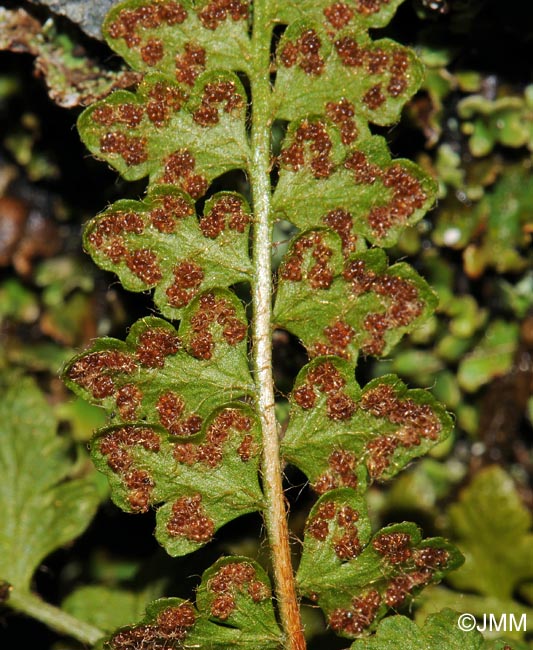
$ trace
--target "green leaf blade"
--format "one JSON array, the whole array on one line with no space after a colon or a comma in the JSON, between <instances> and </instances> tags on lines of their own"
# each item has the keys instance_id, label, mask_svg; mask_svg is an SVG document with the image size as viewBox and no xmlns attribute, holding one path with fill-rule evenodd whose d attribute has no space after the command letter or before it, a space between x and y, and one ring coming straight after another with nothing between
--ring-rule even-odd
<instances>
[{"instance_id":1,"label":"green leaf blade","mask_svg":"<svg viewBox=\"0 0 533 650\"><path fill-rule=\"evenodd\" d=\"M32 380L17 378L16 384L9 387L2 381L6 390L0 406L1 419L0 434L0 466L3 478L0 495L4 515L0 539L3 550L0 560L0 577L21 590L29 590L32 574L41 561L53 551L80 535L89 524L96 511L99 500L95 484L90 476L74 479L68 478L72 468L66 443L56 434L57 425L52 410Z\"/></svg>"},{"instance_id":2,"label":"green leaf blade","mask_svg":"<svg viewBox=\"0 0 533 650\"><path fill-rule=\"evenodd\" d=\"M145 592L137 593L131 591L99 585L89 585L78 588L62 602L62 609L68 613L104 631L109 633L119 627L134 623L144 612L146 601L146 596ZM106 603L106 607L102 607L102 603Z\"/></svg>"},{"instance_id":3,"label":"green leaf blade","mask_svg":"<svg viewBox=\"0 0 533 650\"><path fill-rule=\"evenodd\" d=\"M510 602L519 583L533 579L533 537L531 515L523 505L511 478L503 469L495 465L478 473L470 484L462 493L459 501L451 506L449 513L458 544L465 554L466 564L450 578L452 585L458 589L475 592L488 597L496 597L503 602Z\"/></svg>"},{"instance_id":4,"label":"green leaf blade","mask_svg":"<svg viewBox=\"0 0 533 650\"><path fill-rule=\"evenodd\" d=\"M200 610L208 612L213 620L251 632L255 631L263 637L277 630L277 625L272 604L270 584L267 574L257 563L251 562L249 558L232 556L219 560L204 573L201 585L197 594L197 605Z\"/></svg>"},{"instance_id":5,"label":"green leaf blade","mask_svg":"<svg viewBox=\"0 0 533 650\"><path fill-rule=\"evenodd\" d=\"M112 164L126 180L136 180L149 175L150 187L159 184L174 184L196 199L204 195L213 179L228 171L247 167L250 156L245 127L246 94L241 82L233 72L221 70L205 72L197 78L191 91L184 91L182 85L155 74L146 78L135 93L119 91L87 108L78 118L78 127L82 140L93 155Z\"/></svg>"},{"instance_id":6,"label":"green leaf blade","mask_svg":"<svg viewBox=\"0 0 533 650\"><path fill-rule=\"evenodd\" d=\"M459 365L457 377L459 383L464 390L471 392L475 391L492 380L511 371L512 365L519 344L519 326L515 323L509 323L497 318L490 323L482 339L472 351L462 359Z\"/></svg>"},{"instance_id":7,"label":"green leaf blade","mask_svg":"<svg viewBox=\"0 0 533 650\"><path fill-rule=\"evenodd\" d=\"M191 552L211 541L217 529L237 517L262 508L262 494L258 481L260 434L256 418L251 408L243 404L233 403L217 409L207 418L201 431L195 434L178 438L154 427L131 425L108 428L98 433L92 443L92 457L97 468L108 476L112 490L112 498L119 507L128 512L144 512L151 506L157 506L156 538L171 556L180 556Z\"/></svg>"},{"instance_id":8,"label":"green leaf blade","mask_svg":"<svg viewBox=\"0 0 533 650\"><path fill-rule=\"evenodd\" d=\"M352 644L351 650L410 650L416 648L423 648L427 650L473 650L526 650L528 645L509 640L484 640L483 635L476 629L464 631L458 625L459 614L449 609L445 609L427 617L423 627L419 627L405 616L391 616L380 623L375 636L367 639L359 639Z\"/></svg>"},{"instance_id":9,"label":"green leaf blade","mask_svg":"<svg viewBox=\"0 0 533 650\"><path fill-rule=\"evenodd\" d=\"M429 317L438 302L436 296L424 280L407 264L401 262L388 268L385 254L379 249L366 251L343 259L340 250L341 244L336 234L326 231L308 231L297 237L286 254L280 269L280 278L274 309L274 319L277 325L287 329L299 337L312 357L321 354L341 356L355 363L359 351L376 356L386 355L405 333L412 331Z\"/></svg>"},{"instance_id":10,"label":"green leaf blade","mask_svg":"<svg viewBox=\"0 0 533 650\"><path fill-rule=\"evenodd\" d=\"M282 453L287 460L297 466L308 476L314 489L319 493L340 487L351 487L357 489L359 485L358 468L364 467L372 479L382 480L391 478L413 459L425 453L437 443L447 438L452 429L452 419L427 391L407 388L395 375L388 375L369 382L362 391L355 381L351 364L335 357L319 357L303 368L296 380L291 399L292 405L289 422L282 445Z\"/></svg>"},{"instance_id":11,"label":"green leaf blade","mask_svg":"<svg viewBox=\"0 0 533 650\"><path fill-rule=\"evenodd\" d=\"M405 0L350 0L345 3L334 3L329 0L301 0L289 3L279 0L275 3L278 15L282 21L289 22L306 17L312 17L321 21L325 16L331 26L340 29L349 25L356 25L362 28L371 28L384 27L393 17L398 7ZM339 8L339 4L345 5Z\"/></svg>"},{"instance_id":12,"label":"green leaf blade","mask_svg":"<svg viewBox=\"0 0 533 650\"><path fill-rule=\"evenodd\" d=\"M423 81L423 68L413 52L388 39L372 42L365 30L360 27L328 32L320 23L314 23L308 20L293 23L288 27L278 47L278 70L276 78L275 98L278 108L278 118L294 120L310 114L325 113L328 104L344 101L350 103L352 113L363 117L366 121L382 125L390 124L398 120L404 104L416 91Z\"/></svg>"},{"instance_id":13,"label":"green leaf blade","mask_svg":"<svg viewBox=\"0 0 533 650\"><path fill-rule=\"evenodd\" d=\"M248 253L248 240L251 217L249 207L244 198L235 193L221 192L210 198L206 204L201 218L197 220L193 202L185 193L171 186L159 186L142 201L119 201L91 221L85 232L84 241L94 260L103 268L117 273L124 287L131 291L142 291L155 287L154 301L165 317L182 318L185 308L195 296L209 290L250 280L251 265Z\"/></svg>"},{"instance_id":14,"label":"green leaf blade","mask_svg":"<svg viewBox=\"0 0 533 650\"><path fill-rule=\"evenodd\" d=\"M86 352L74 358L66 367L63 374L66 383L78 395L106 408L118 422L142 422L165 427L172 435L184 435L197 432L203 420L217 406L254 392L248 365L246 338L246 322L242 305L232 292L222 290L213 290L194 298L187 308L178 331L166 321L154 317L144 318L133 325L125 342L102 337Z\"/></svg>"},{"instance_id":15,"label":"green leaf blade","mask_svg":"<svg viewBox=\"0 0 533 650\"><path fill-rule=\"evenodd\" d=\"M354 638L373 629L390 607L399 607L430 583L440 581L445 574L462 563L462 557L454 547L441 538L422 539L421 532L415 524L409 523L394 524L382 529L370 539L370 527L364 498L352 489L342 488L322 496L312 509L307 524L302 558L297 577L300 591L320 606L327 616L330 627L339 635ZM316 557L320 558L320 573L316 571Z\"/></svg>"},{"instance_id":16,"label":"green leaf blade","mask_svg":"<svg viewBox=\"0 0 533 650\"><path fill-rule=\"evenodd\" d=\"M103 31L109 44L133 69L148 72L155 69L163 71L170 78L175 78L190 86L200 71L229 67L245 72L249 71L250 51L250 42L248 34L248 2L241 2L231 11L214 12L207 1L193 3L189 0L158 2L154 0L128 0L113 7L104 21Z\"/></svg>"},{"instance_id":17,"label":"green leaf blade","mask_svg":"<svg viewBox=\"0 0 533 650\"><path fill-rule=\"evenodd\" d=\"M222 650L229 647L238 647L247 650L278 650L281 646L281 634L276 622L270 596L270 583L266 574L257 563L242 557L222 558L205 572L198 590L196 609L190 602L175 598L161 599L153 602L147 607L145 616L138 625L117 630L106 642L106 646L112 650L118 650L129 643L136 642L180 648L196 647L208 650Z\"/></svg>"},{"instance_id":18,"label":"green leaf blade","mask_svg":"<svg viewBox=\"0 0 533 650\"><path fill-rule=\"evenodd\" d=\"M351 103L342 100L337 104L331 103L325 117L307 118L290 125L280 157L281 163L280 178L273 197L273 207L277 215L292 222L300 228L311 228L327 225L331 227L336 214L343 225L343 232L351 236L354 245L361 237L382 248L395 244L405 227L417 223L432 205L436 194L436 183L416 165L408 160L400 159L392 161L385 140L378 136L369 136L366 126L358 119ZM351 240L345 240L346 253L353 251L355 246L346 246ZM306 209L300 210L305 203Z\"/></svg>"},{"instance_id":19,"label":"green leaf blade","mask_svg":"<svg viewBox=\"0 0 533 650\"><path fill-rule=\"evenodd\" d=\"M65 369L66 382L78 393L116 413L116 425L99 431L92 446L93 461L110 479L113 500L125 511L143 512L153 505L159 505L156 536L171 555L183 555L209 542L218 528L235 517L262 508L262 495L258 481L259 454L261 447L260 430L252 407L231 400L251 395L253 388L248 366L245 317L241 303L232 293L220 289L197 296L187 308L178 332L168 322L155 318L142 319L133 326L125 343L111 339L100 339L91 350L75 358Z\"/></svg>"}]
</instances>

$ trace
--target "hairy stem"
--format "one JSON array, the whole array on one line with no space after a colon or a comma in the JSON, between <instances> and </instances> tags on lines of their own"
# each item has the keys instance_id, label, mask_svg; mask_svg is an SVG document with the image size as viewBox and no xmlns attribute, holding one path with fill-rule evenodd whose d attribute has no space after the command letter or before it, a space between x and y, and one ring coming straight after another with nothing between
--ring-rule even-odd
<instances>
[{"instance_id":1,"label":"hairy stem","mask_svg":"<svg viewBox=\"0 0 533 650\"><path fill-rule=\"evenodd\" d=\"M85 644L93 645L106 634L103 631L79 619L68 614L59 608L45 602L38 596L29 592L14 589L9 595L7 603L10 607L35 619L45 624L52 629L59 633L67 635Z\"/></svg>"},{"instance_id":2,"label":"hairy stem","mask_svg":"<svg viewBox=\"0 0 533 650\"><path fill-rule=\"evenodd\" d=\"M261 420L263 439L263 453L262 470L266 507L264 514L272 558L275 585L281 622L285 633L287 650L304 650L306 646L302 628L291 560L287 519L282 482L278 429L275 413L274 388L272 370L272 338L271 323L272 301L271 255L272 235L270 164L271 153L270 144L272 117L270 74L270 50L272 26L268 12L268 0L255 0L254 5L254 22L252 42L253 59L253 72L251 81L252 99L252 157L250 173L254 210L254 227L253 250L255 277L253 292L253 361L258 394L258 409Z\"/></svg>"}]
</instances>

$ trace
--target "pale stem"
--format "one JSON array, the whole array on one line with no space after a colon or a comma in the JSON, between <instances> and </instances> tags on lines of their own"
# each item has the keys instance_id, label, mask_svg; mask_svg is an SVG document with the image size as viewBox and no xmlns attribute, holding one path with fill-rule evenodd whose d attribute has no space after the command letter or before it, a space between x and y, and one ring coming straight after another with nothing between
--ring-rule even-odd
<instances>
[{"instance_id":1,"label":"pale stem","mask_svg":"<svg viewBox=\"0 0 533 650\"><path fill-rule=\"evenodd\" d=\"M14 588L11 592L6 603L12 608L43 623L57 632L71 637L85 644L93 645L106 634L103 631L65 612L59 608L45 602L39 597L33 593L19 590Z\"/></svg>"},{"instance_id":2,"label":"pale stem","mask_svg":"<svg viewBox=\"0 0 533 650\"><path fill-rule=\"evenodd\" d=\"M268 0L255 0L252 44L253 72L251 80L252 102L252 156L250 175L254 209L254 226L253 249L254 267L253 300L253 360L257 389L258 409L262 427L263 444L262 477L266 504L264 515L271 553L275 586L280 618L285 634L285 647L289 650L305 650L306 645L303 633L291 559L287 515L283 490L278 428L275 413L274 386L272 371L272 285L271 262L272 230L270 165L271 161L270 143L272 120L272 106L270 76L270 49L273 24L268 13Z\"/></svg>"}]
</instances>

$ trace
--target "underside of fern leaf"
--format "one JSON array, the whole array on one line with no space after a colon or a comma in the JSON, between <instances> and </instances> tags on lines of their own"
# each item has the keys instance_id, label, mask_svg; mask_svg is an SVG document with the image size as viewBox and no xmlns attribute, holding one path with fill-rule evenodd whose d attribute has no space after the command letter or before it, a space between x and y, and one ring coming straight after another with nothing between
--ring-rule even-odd
<instances>
[{"instance_id":1,"label":"underside of fern leaf","mask_svg":"<svg viewBox=\"0 0 533 650\"><path fill-rule=\"evenodd\" d=\"M178 327L153 316L134 323L126 342L103 338L70 362L63 376L74 391L110 411L114 424L97 432L91 446L94 462L109 478L115 503L131 513L157 508L157 538L171 555L185 555L210 541L220 526L247 512L262 510L272 551L273 575L282 631L273 616L266 576L249 560L223 560L210 570L198 592L198 611L190 603L170 601L152 605L143 623L115 634L109 641L111 648L196 647L304 648L282 490L282 459L302 469L320 497L308 520L297 582L299 593L322 607L333 630L351 638L371 631L385 613L462 562L457 552L441 538L424 540L414 524L397 524L371 535L364 494L369 481L389 478L450 434L451 419L427 392L409 389L392 375L360 388L353 377L359 355L385 356L402 336L422 324L436 306L436 296L416 271L404 262L390 266L382 248L394 244L405 227L419 221L435 199L435 183L410 160L392 160L384 138L372 134L368 124L387 125L397 120L403 105L421 84L422 68L411 51L387 39L372 41L367 29L385 26L402 0L304 0L294 3L271 0L127 0L110 11L103 28L109 45L144 77L135 91L118 91L87 109L79 119L80 133L89 150L131 180L148 178L145 199L118 201L89 223L83 241L98 265L115 273L129 291L154 290L154 303L164 318L180 320ZM289 425L280 451L271 362L272 327L284 328L300 338L311 360L295 381ZM274 288L271 278L272 226L277 219L289 220L298 230L281 264ZM212 183L231 170L241 170L249 181L244 194ZM278 156L270 148L274 121L286 132ZM272 56L274 26L286 26ZM252 304L250 324L236 284Z\"/></svg>"}]
</instances>

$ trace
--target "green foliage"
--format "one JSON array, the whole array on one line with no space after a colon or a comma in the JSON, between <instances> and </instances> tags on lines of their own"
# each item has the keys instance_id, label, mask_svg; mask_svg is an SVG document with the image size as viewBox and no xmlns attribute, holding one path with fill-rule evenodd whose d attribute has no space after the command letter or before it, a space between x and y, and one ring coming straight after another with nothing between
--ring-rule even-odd
<instances>
[{"instance_id":1,"label":"green foliage","mask_svg":"<svg viewBox=\"0 0 533 650\"><path fill-rule=\"evenodd\" d=\"M352 104L341 98L337 103L326 103L326 115L334 124L315 119L292 122L287 133L280 156L281 166L279 181L273 199L273 206L277 216L288 219L301 229L305 229L327 225L341 235L345 256L362 245L361 236L378 246L393 246L404 227L417 222L432 204L435 192L435 183L410 161L399 159L392 162L384 139L377 136L369 137L368 128L351 115L357 115ZM306 204L306 210L301 210L302 203ZM317 153L318 146L323 150Z\"/></svg>"},{"instance_id":2,"label":"green foliage","mask_svg":"<svg viewBox=\"0 0 533 650\"><path fill-rule=\"evenodd\" d=\"M530 241L531 213L531 197L528 163L510 166L505 175L497 181L491 189L461 187L460 192L470 192L475 202L473 206L467 198L463 204L453 197L447 198L440 213L433 238L438 245L464 251L463 255L465 272L471 277L479 278L488 266L494 268L500 273L514 273L524 270L529 264L528 254ZM498 174L497 167L492 169L492 174Z\"/></svg>"},{"instance_id":3,"label":"green foliage","mask_svg":"<svg viewBox=\"0 0 533 650\"><path fill-rule=\"evenodd\" d=\"M99 585L78 590L64 601L64 610L107 632L106 648L290 648L272 534L270 460L289 465L286 476L305 483L305 498L291 507L292 536L303 532L302 545L295 545L297 597L309 599L309 637L324 613L329 633L357 639L351 648L462 648L523 650L525 635L516 631L512 641L484 641L479 633L459 630L456 612L533 614L531 520L513 483L532 501L525 475L530 465L527 431L533 412L531 393L533 284L532 280L531 87L510 80L479 45L477 18L498 3L421 0L412 4L425 23L402 31L414 14L406 2L398 30L387 26L402 0L253 0L128 0L114 7L103 25L106 41L132 68L86 82L96 71L66 37L39 28L21 12L0 11L15 38L5 39L0 21L0 46L33 52L64 106L73 77L81 75L72 103L96 100L77 120L81 136L90 151L129 180L140 181L126 199L110 202L85 228L84 246L99 267L116 275L126 291L153 293L156 315L136 320L125 340L94 337L120 328L125 321L93 317L93 327L83 328L98 303L90 299L95 277L65 255L36 266L34 283L21 271L0 285L1 332L40 330L57 344L6 346L1 361L47 374L74 352L57 347L91 346L66 364L63 375L78 401L56 408L73 439L85 441L97 429L90 444L92 460L109 482L112 500L127 513L155 512L156 538L171 556L183 556L211 544L194 556L194 567L235 545L226 541L238 524L220 530L242 514L260 512L269 542L245 540L243 550L271 567L264 555L270 543L275 594L263 569L245 557L219 559L204 575L195 601L172 598L145 603L163 593L161 586L140 592ZM32 484L20 481L22 515L8 511L9 547L0 577L27 591L36 565L45 555L79 534L90 517L89 478L73 478L63 446L53 473L32 443L57 425L46 406L37 414L14 390L3 403L6 424L23 412L8 445L6 505L15 489L10 467L44 467ZM29 115L5 139L15 160L43 180L57 171L35 156L40 121ZM274 331L276 394L269 393L268 337ZM390 40L397 33L413 35L427 72L412 51ZM428 147L415 161L391 157L389 149L415 154L421 143L420 128ZM447 515L438 514L440 503L454 501L453 489L471 479ZM410 122L386 131L398 118L411 97ZM411 607L422 627L389 611ZM318 498L306 521L298 507L314 494ZM433 536L424 540L421 527L399 520L416 517ZM495 459L510 470L477 469ZM13 546L20 534L29 540L24 552ZM85 643L99 637L95 631L76 634ZM281 457L268 444L280 433ZM33 400L37 389L22 381L21 388ZM79 486L80 513L73 507L74 486ZM108 612L98 606L102 599L114 599ZM56 384L50 379L49 392L61 402ZM492 47L506 36L487 34ZM275 400L280 423L271 427ZM439 197L435 217L424 217ZM54 517L44 505L58 502Z\"/></svg>"},{"instance_id":4,"label":"green foliage","mask_svg":"<svg viewBox=\"0 0 533 650\"><path fill-rule=\"evenodd\" d=\"M31 322L35 319L38 309L35 298L31 292L20 282L14 279L9 279L4 282L0 288L0 317L2 321L8 318L13 318L21 322Z\"/></svg>"},{"instance_id":5,"label":"green foliage","mask_svg":"<svg viewBox=\"0 0 533 650\"><path fill-rule=\"evenodd\" d=\"M120 627L133 624L143 616L148 600L153 600L153 594L144 592L138 593L123 589L115 589L98 585L81 587L69 595L62 603L62 607L67 613L95 626L105 632L110 633ZM106 606L102 607L103 602Z\"/></svg>"},{"instance_id":6,"label":"green foliage","mask_svg":"<svg viewBox=\"0 0 533 650\"><path fill-rule=\"evenodd\" d=\"M242 307L232 294L219 289L192 302L177 332L165 321L154 318L143 319L133 326L125 343L112 339L100 339L90 352L73 359L64 373L73 390L116 411L116 420L125 424L101 429L92 446L93 458L98 468L109 475L115 502L128 512L145 512L150 505L165 503L158 511L157 537L172 556L190 552L211 539L215 530L232 518L260 507L262 498L258 483L259 433L254 413L248 406L230 401L248 393L252 388L248 369ZM207 321L206 331L197 332L193 326L201 318ZM223 315L221 326L215 319Z\"/></svg>"},{"instance_id":7,"label":"green foliage","mask_svg":"<svg viewBox=\"0 0 533 650\"><path fill-rule=\"evenodd\" d=\"M479 243L471 243L464 252L465 271L472 277L478 277L487 266L494 266L499 273L518 272L528 267L528 248L530 241L530 230L533 223L532 212L532 201L530 187L530 173L525 164L509 169L506 174L495 186L492 192L484 197L476 207L476 226L486 232Z\"/></svg>"},{"instance_id":8,"label":"green foliage","mask_svg":"<svg viewBox=\"0 0 533 650\"><path fill-rule=\"evenodd\" d=\"M320 357L304 367L297 378L292 395L293 402L289 422L283 442L283 453L286 458L305 472L317 492L322 493L330 489L347 486L358 488L357 467L363 465L372 479L390 479L414 458L427 452L437 441L445 439L449 435L452 425L450 417L426 390L408 390L396 376L391 375L369 382L362 391L354 381L350 366L345 360Z\"/></svg>"},{"instance_id":9,"label":"green foliage","mask_svg":"<svg viewBox=\"0 0 533 650\"><path fill-rule=\"evenodd\" d=\"M465 556L465 565L449 579L456 588L472 590L486 596L493 596L503 600L511 599L520 583L533 579L533 539L531 515L521 502L510 477L502 470L495 466L479 473L461 495L460 500L452 506L449 513L458 543Z\"/></svg>"},{"instance_id":10,"label":"green foliage","mask_svg":"<svg viewBox=\"0 0 533 650\"><path fill-rule=\"evenodd\" d=\"M378 249L348 256L344 262L341 255L341 242L336 234L325 231L306 231L290 247L281 268L274 315L275 322L298 336L311 354L335 354L356 362L359 349L367 354L386 355L405 333L411 331L427 318L436 305L435 296L429 287L409 265L401 263L388 267L384 252ZM324 255L329 262L323 264L319 255ZM318 290L320 301L314 300Z\"/></svg>"},{"instance_id":11,"label":"green foliage","mask_svg":"<svg viewBox=\"0 0 533 650\"><path fill-rule=\"evenodd\" d=\"M533 146L533 85L525 88L524 97L503 97L491 100L479 95L472 95L462 100L458 107L459 116L464 119L463 132L470 135L469 140L469 146L473 155L480 156L488 154L497 143L505 146L516 147L526 146L531 150Z\"/></svg>"},{"instance_id":12,"label":"green foliage","mask_svg":"<svg viewBox=\"0 0 533 650\"><path fill-rule=\"evenodd\" d=\"M85 530L95 513L99 501L93 476L74 475L67 442L57 434L57 422L43 395L31 379L4 373L0 378L3 397L0 403L0 470L3 478L0 490L0 500L3 516L0 538L0 578L21 591L28 591L35 570L47 555L74 539Z\"/></svg>"},{"instance_id":13,"label":"green foliage","mask_svg":"<svg viewBox=\"0 0 533 650\"><path fill-rule=\"evenodd\" d=\"M274 650L280 647L280 632L275 619L268 576L260 566L246 558L235 557L221 559L204 573L197 595L197 609L189 602L177 598L159 599L150 604L144 617L138 625L120 629L114 633L105 646L111 648L120 648L138 643L149 647L169 644L173 647L197 647L215 650L231 647L264 650Z\"/></svg>"},{"instance_id":14,"label":"green foliage","mask_svg":"<svg viewBox=\"0 0 533 650\"><path fill-rule=\"evenodd\" d=\"M260 39L267 54L273 20L289 24L275 51L276 79L271 93L265 80L267 60L250 42L248 2L235 2L231 9L207 2L157 2L130 0L112 9L103 26L108 42L144 78L135 91L118 91L87 109L77 122L86 147L130 180L148 177L147 197L141 201L120 200L86 226L84 244L99 266L115 272L128 290L155 289L154 300L163 316L182 319L177 331L163 319L146 318L134 324L125 342L103 338L68 364L63 376L71 389L114 414L114 424L98 431L91 445L93 461L109 478L113 500L129 513L158 507L156 537L171 555L183 555L210 541L218 528L238 515L265 507L258 477L262 433L256 403L261 387L249 373L244 309L230 287L245 281L255 292L260 281L255 250L248 254L250 224L257 229L261 203L272 201L272 215L304 230L293 239L280 266L273 321L300 337L313 361L298 375L283 452L287 460L304 470L320 494L342 485L344 490L323 495L310 515L298 578L300 590L320 605L336 633L353 637L373 627L391 605L395 607L460 563L460 555L441 538L424 539L414 524L392 525L371 538L365 503L366 478L389 478L450 433L451 421L443 409L422 390L409 391L394 375L371 383L361 391L352 375L359 354L386 355L403 336L425 322L437 303L435 294L406 262L390 266L381 247L394 245L405 226L416 224L435 200L435 182L408 160L391 160L384 138L371 135L367 124L390 125L422 81L422 69L412 52L387 39L371 42L367 28L386 25L399 2L343 9L322 1L292 5L261 2L254 6L254 30L265 30ZM207 572L198 591L199 619L189 603L173 600L153 603L140 626L111 635L110 647L120 647L131 634L158 643L167 638L166 619L175 617L173 634L201 647L277 647L280 643L270 598L241 594L244 582L221 602L209 594L217 574L234 566L235 560L223 560ZM253 129L267 128L274 119L289 121L279 156L279 178L271 195L257 184L258 164L247 129L245 88L235 71L248 76ZM251 214L245 199L235 192L216 193L195 207L217 177L239 168L249 175L256 214ZM314 564L323 555L323 580L314 581ZM366 619L351 615L361 603L369 604ZM236 609L224 616L213 613L231 601ZM207 611L227 624L223 628L204 619ZM328 529L324 508L340 519ZM328 534L313 532L322 516Z\"/></svg>"},{"instance_id":15,"label":"green foliage","mask_svg":"<svg viewBox=\"0 0 533 650\"><path fill-rule=\"evenodd\" d=\"M125 342L109 338L101 338L87 351L71 360L64 372L68 386L87 399L103 406L114 413L117 422L140 422L164 425L172 436L185 436L197 433L203 421L216 407L250 393L253 389L248 364L245 338L246 332L242 305L233 294L219 289L194 300L187 310L178 330L162 319L149 317L140 320L132 326Z\"/></svg>"},{"instance_id":16,"label":"green foliage","mask_svg":"<svg viewBox=\"0 0 533 650\"><path fill-rule=\"evenodd\" d=\"M327 615L330 627L343 636L356 637L367 629L372 629L389 607L397 608L428 584L441 579L444 574L460 565L464 559L456 549L441 538L422 539L420 531L416 525L409 523L396 524L383 528L372 537L364 499L352 490L344 488L332 491L320 498L311 511L307 524L303 553L297 577L301 592L320 605Z\"/></svg>"},{"instance_id":17,"label":"green foliage","mask_svg":"<svg viewBox=\"0 0 533 650\"><path fill-rule=\"evenodd\" d=\"M518 326L513 323L507 323L503 321L494 321L490 325L481 341L459 365L457 378L462 388L469 391L474 391L494 377L504 374L510 370L517 346L519 333Z\"/></svg>"},{"instance_id":18,"label":"green foliage","mask_svg":"<svg viewBox=\"0 0 533 650\"><path fill-rule=\"evenodd\" d=\"M483 412L482 391L499 379L506 381L512 377L520 350L520 329L515 321L525 315L532 305L527 274L519 283L498 279L493 285L493 295L501 310L499 317L494 315L490 305L470 294L458 295L453 289L458 277L451 264L443 259L438 259L433 251L425 256L424 264L428 271L428 279L439 297L439 305L435 315L421 328L417 330L393 352L390 359L375 366L375 373L380 376L389 372L395 372L419 386L431 386L433 395L456 413L456 430L475 435Z\"/></svg>"},{"instance_id":19,"label":"green foliage","mask_svg":"<svg viewBox=\"0 0 533 650\"><path fill-rule=\"evenodd\" d=\"M119 201L92 222L85 232L85 245L102 268L116 272L125 288L134 291L142 291L156 286L154 300L162 314L170 318L182 318L184 308L196 294L218 287L226 287L250 279L251 267L248 252L250 214L246 201L236 193L218 193L206 202L202 218L198 221L191 197L171 186L162 186L153 190L144 201ZM121 233L119 224L124 224ZM225 220L229 226L225 230Z\"/></svg>"},{"instance_id":20,"label":"green foliage","mask_svg":"<svg viewBox=\"0 0 533 650\"><path fill-rule=\"evenodd\" d=\"M533 611L530 586L532 578L531 523L531 514L524 506L511 477L499 467L493 466L480 471L460 494L458 500L449 507L446 529L465 557L465 563L447 578L448 586L429 587L417 604L417 619L423 620L425 616L446 607L471 614L483 625L483 616L492 614L498 621L501 616L513 615L518 622L524 616L526 623L525 627L507 629L508 636L513 639L510 647L523 647L518 641L523 640L533 621Z\"/></svg>"}]
</instances>

